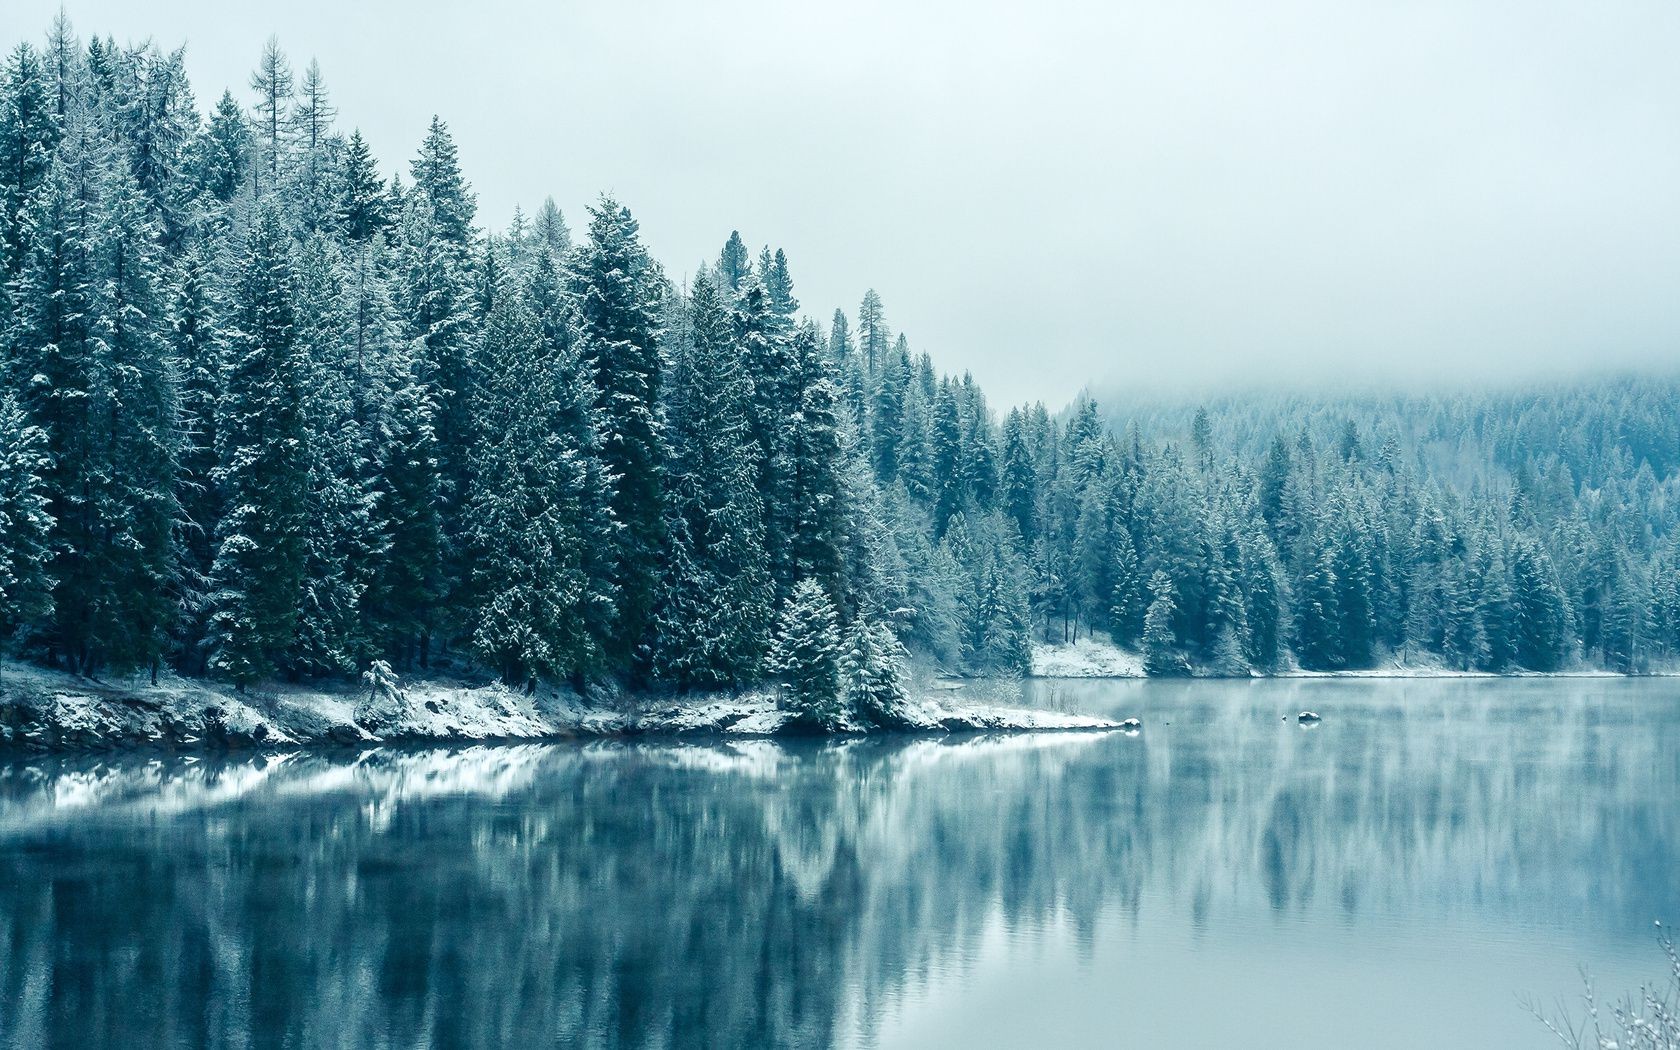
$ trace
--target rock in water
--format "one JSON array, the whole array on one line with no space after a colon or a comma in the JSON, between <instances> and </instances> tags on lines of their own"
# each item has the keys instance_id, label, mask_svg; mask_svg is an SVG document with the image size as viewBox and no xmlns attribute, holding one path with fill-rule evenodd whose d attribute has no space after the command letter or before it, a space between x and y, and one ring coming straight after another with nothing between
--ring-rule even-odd
<instances>
[{"instance_id":1,"label":"rock in water","mask_svg":"<svg viewBox=\"0 0 1680 1050\"><path fill-rule=\"evenodd\" d=\"M1311 724L1321 722L1321 716L1314 712L1304 710L1299 713L1296 720L1301 724Z\"/></svg>"},{"instance_id":2,"label":"rock in water","mask_svg":"<svg viewBox=\"0 0 1680 1050\"><path fill-rule=\"evenodd\" d=\"M1128 718L1122 721L1119 728L1123 731L1131 734L1135 734L1141 731L1142 725L1141 720L1135 718Z\"/></svg>"}]
</instances>

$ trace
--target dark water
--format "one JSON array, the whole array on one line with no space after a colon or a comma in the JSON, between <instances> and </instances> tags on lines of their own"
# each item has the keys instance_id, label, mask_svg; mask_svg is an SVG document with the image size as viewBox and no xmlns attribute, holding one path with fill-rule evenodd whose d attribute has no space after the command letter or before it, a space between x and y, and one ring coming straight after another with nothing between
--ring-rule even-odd
<instances>
[{"instance_id":1,"label":"dark water","mask_svg":"<svg viewBox=\"0 0 1680 1050\"><path fill-rule=\"evenodd\" d=\"M1547 1037L1518 1007L1518 995L1573 996L1580 964L1618 991L1660 973L1651 920L1680 920L1680 682L1570 680L1505 682L1034 683L1038 703L1145 717L1143 736L1037 736L778 747L772 744L525 746L209 761L131 759L0 765L0 1046L822 1046L1544 1047ZM1305 706L1326 716L1313 730L1280 718Z\"/></svg>"}]
</instances>

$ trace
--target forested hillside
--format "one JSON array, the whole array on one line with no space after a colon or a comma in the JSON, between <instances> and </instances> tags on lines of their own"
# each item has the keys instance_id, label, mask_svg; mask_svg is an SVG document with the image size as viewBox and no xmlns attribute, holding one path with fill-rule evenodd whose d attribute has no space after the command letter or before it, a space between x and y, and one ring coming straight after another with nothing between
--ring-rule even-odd
<instances>
[{"instance_id":1,"label":"forested hillside","mask_svg":"<svg viewBox=\"0 0 1680 1050\"><path fill-rule=\"evenodd\" d=\"M226 93L201 112L177 52L76 37L62 20L40 44L20 43L6 57L0 100L0 624L11 652L83 673L163 667L250 684L274 677L353 676L380 659L405 670L474 665L518 684L560 679L690 691L778 681L810 708L891 698L901 644L956 673L1019 672L1033 642L1099 630L1144 650L1152 673L1368 667L1393 658L1474 669L1649 668L1680 648L1680 575L1673 527L1680 393L1673 381L1362 404L1230 402L1182 419L1167 410L1112 421L1089 399L1058 415L1036 405L996 416L972 378L946 376L891 328L878 295L815 322L803 314L785 254L730 235L716 260L677 280L648 254L629 208L603 197L572 228L551 200L530 216L482 217L445 122L436 118L405 172L386 176L352 123L340 122L320 68L296 72L271 41L242 96Z\"/></svg>"}]
</instances>

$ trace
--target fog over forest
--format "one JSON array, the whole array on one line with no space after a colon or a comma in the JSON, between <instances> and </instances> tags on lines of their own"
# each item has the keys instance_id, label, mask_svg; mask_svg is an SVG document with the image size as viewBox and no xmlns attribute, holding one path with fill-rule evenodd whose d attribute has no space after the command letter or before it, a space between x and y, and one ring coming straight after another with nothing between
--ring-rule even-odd
<instances>
[{"instance_id":1,"label":"fog over forest","mask_svg":"<svg viewBox=\"0 0 1680 1050\"><path fill-rule=\"evenodd\" d=\"M800 263L801 300L818 316L853 306L872 285L891 307L891 322L954 373L970 369L998 402L1065 405L1084 384L1192 393L1254 382L1310 389L1327 380L1491 380L1671 361L1680 339L1672 292L1680 277L1680 140L1670 131L1680 90L1680 8L1650 0L1591 5L1430 2L1373 10L1320 0L1264 5L1212 0L1166 6L1061 0L1021 5L871 0L832 8L751 0L593 4L296 3L260 6L79 0L65 9L75 23L128 42L180 45L201 106L229 87L242 101L263 40L273 33L301 67L318 57L350 129L359 128L387 172L403 166L435 113L447 121L471 167L480 223L499 229L550 195L572 216L604 189L634 207L650 248L678 281L716 253L720 229L781 246ZM8 0L5 37L16 40L51 22L59 0Z\"/></svg>"}]
</instances>

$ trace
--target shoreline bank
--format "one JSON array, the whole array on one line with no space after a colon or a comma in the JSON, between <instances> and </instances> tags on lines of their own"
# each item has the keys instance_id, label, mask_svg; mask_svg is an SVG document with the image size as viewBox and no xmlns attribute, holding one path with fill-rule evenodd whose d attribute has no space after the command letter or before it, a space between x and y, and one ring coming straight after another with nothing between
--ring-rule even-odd
<instances>
[{"instance_id":1,"label":"shoreline bank","mask_svg":"<svg viewBox=\"0 0 1680 1050\"><path fill-rule=\"evenodd\" d=\"M166 675L155 686L145 677L102 680L27 665L7 664L0 674L0 753L22 754L153 749L190 752L312 746L364 747L396 744L496 742L655 737L766 738L800 736L856 736L887 733L933 735L969 732L1092 731L1118 728L1118 723L1104 718L923 695L872 721L853 716L831 727L811 727L780 708L769 690L677 697L640 695L604 689L599 697L584 697L566 688L542 687L532 694L500 684L447 680L416 680L380 694L364 689L282 685L241 694L223 684Z\"/></svg>"}]
</instances>

